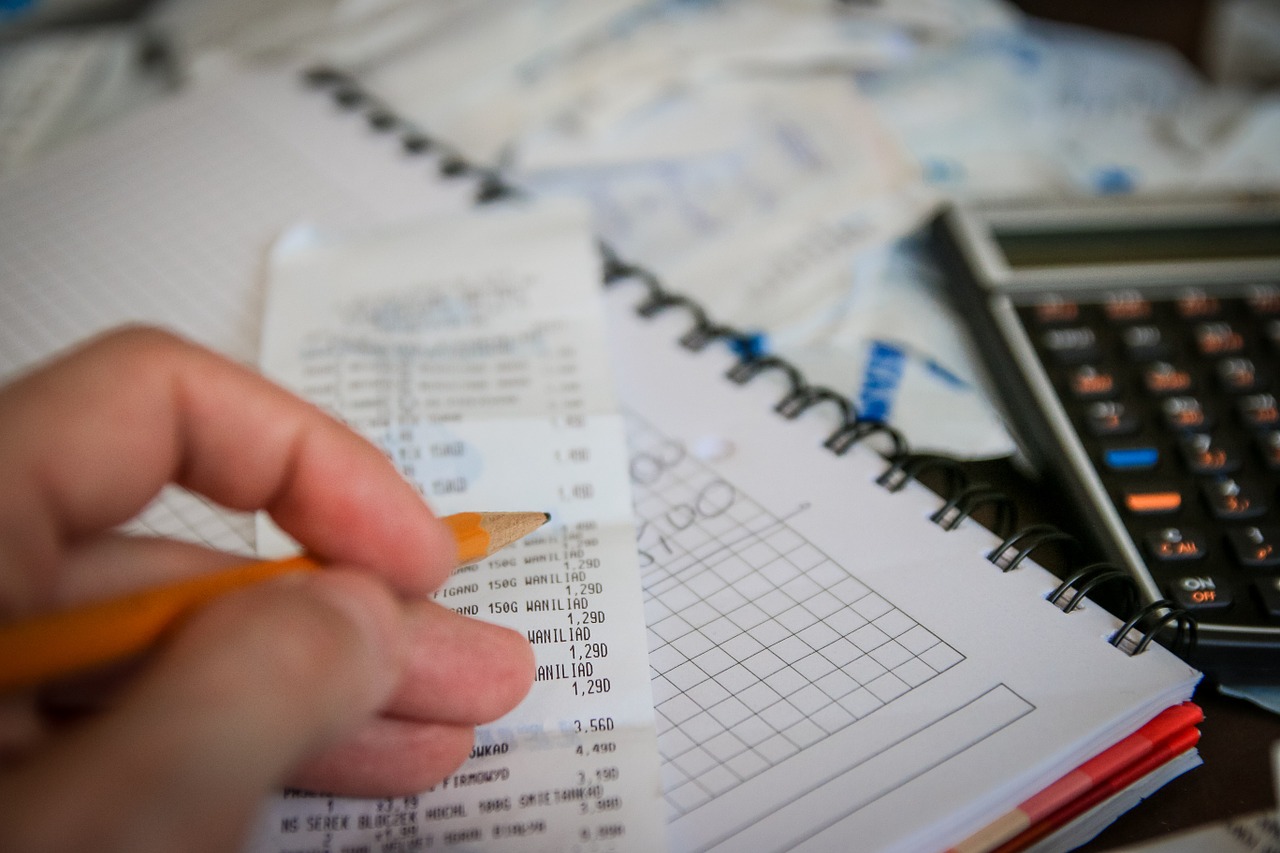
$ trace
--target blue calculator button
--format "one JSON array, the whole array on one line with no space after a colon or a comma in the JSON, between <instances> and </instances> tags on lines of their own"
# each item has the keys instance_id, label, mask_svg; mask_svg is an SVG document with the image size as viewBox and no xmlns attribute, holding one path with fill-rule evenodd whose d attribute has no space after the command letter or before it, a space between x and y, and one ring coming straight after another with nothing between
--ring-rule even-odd
<instances>
[{"instance_id":1,"label":"blue calculator button","mask_svg":"<svg viewBox=\"0 0 1280 853\"><path fill-rule=\"evenodd\" d=\"M1154 447L1145 446L1108 449L1104 451L1104 463L1110 470L1147 470L1155 467L1159 461L1159 450Z\"/></svg>"}]
</instances>

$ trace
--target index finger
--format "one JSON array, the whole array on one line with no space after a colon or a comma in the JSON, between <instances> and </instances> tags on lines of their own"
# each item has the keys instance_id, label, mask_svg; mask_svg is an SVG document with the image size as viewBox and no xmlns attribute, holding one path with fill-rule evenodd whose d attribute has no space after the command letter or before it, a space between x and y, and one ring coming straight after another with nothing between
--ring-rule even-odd
<instances>
[{"instance_id":1,"label":"index finger","mask_svg":"<svg viewBox=\"0 0 1280 853\"><path fill-rule=\"evenodd\" d=\"M133 328L100 337L0 392L0 468L8 480L0 495L0 565L29 567L18 575L33 587L9 591L10 605L27 608L45 599L60 558L69 544L130 519L167 483L175 482L234 510L266 509L280 526L320 559L375 568L397 587L413 593L433 590L455 565L455 545L447 530L377 448L331 417L251 371L198 346L158 330Z\"/></svg>"}]
</instances>

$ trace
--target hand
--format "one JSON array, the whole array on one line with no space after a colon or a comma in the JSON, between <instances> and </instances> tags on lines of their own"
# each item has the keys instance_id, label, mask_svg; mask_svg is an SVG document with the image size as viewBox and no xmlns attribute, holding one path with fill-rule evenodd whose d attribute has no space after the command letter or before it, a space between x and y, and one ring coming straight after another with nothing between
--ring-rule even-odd
<instances>
[{"instance_id":1,"label":"hand","mask_svg":"<svg viewBox=\"0 0 1280 853\"><path fill-rule=\"evenodd\" d=\"M244 561L192 545L123 536L111 530L143 509L165 483L174 482L237 510L262 509L329 568L230 593L195 613L112 694L103 710L70 725L56 725L42 712L39 693L0 698L0 829L13 850L234 850L266 793L284 783L346 795L385 796L419 791L439 781L464 760L472 746L474 724L494 719L514 707L532 685L533 653L519 633L457 615L425 598L454 568L455 548L447 531L377 449L323 413L245 369L160 331L133 328L102 337L0 392L0 620L25 616Z\"/></svg>"}]
</instances>

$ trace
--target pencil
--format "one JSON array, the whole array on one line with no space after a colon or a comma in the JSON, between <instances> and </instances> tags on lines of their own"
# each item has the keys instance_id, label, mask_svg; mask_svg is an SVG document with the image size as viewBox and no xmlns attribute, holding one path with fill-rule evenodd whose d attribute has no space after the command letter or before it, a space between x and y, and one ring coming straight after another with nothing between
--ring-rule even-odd
<instances>
[{"instance_id":1,"label":"pencil","mask_svg":"<svg viewBox=\"0 0 1280 853\"><path fill-rule=\"evenodd\" d=\"M42 683L149 649L169 628L196 608L229 591L294 572L320 569L320 564L306 555L286 559L249 563L121 597L0 626L0 693ZM459 566L479 561L544 525L551 516L542 512L465 512L443 518L457 544Z\"/></svg>"}]
</instances>

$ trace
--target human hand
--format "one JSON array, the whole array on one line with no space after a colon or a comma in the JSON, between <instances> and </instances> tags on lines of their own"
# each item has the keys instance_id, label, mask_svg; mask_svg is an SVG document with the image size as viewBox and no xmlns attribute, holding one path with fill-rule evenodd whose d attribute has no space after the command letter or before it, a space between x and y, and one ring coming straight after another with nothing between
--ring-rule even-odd
<instances>
[{"instance_id":1,"label":"human hand","mask_svg":"<svg viewBox=\"0 0 1280 853\"><path fill-rule=\"evenodd\" d=\"M457 615L425 598L455 568L453 538L378 450L326 415L246 369L160 331L133 329L106 335L0 391L0 620L23 617L242 562L242 558L172 541L121 536L111 530L136 514L170 481L236 510L262 509L328 567L230 593L195 613L111 695L104 710L68 726L55 725L42 714L39 692L0 698L0 823L13 850L228 850L236 847L265 794L283 783L346 795L383 796L419 791L437 782L464 760L472 746L474 725L500 717L526 695L534 676L532 650L518 633Z\"/></svg>"}]
</instances>

